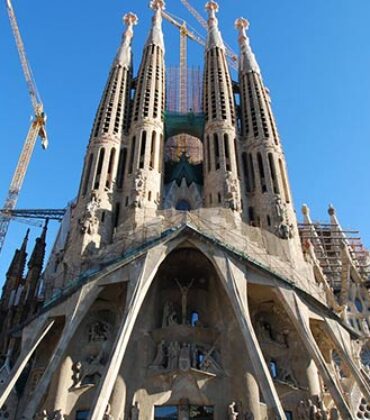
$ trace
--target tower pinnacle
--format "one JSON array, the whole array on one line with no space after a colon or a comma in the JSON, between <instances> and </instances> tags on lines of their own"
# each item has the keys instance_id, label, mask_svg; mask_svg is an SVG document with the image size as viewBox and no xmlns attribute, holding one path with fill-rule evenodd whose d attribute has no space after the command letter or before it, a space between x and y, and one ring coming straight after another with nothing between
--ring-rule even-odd
<instances>
[{"instance_id":1,"label":"tower pinnacle","mask_svg":"<svg viewBox=\"0 0 370 420\"><path fill-rule=\"evenodd\" d=\"M146 46L151 45L156 45L160 47L164 50L164 42L162 28L162 16L161 12L165 9L165 2L162 0L152 0L150 3L150 8L154 11L154 15L152 19L152 27L147 40Z\"/></svg>"},{"instance_id":2,"label":"tower pinnacle","mask_svg":"<svg viewBox=\"0 0 370 420\"><path fill-rule=\"evenodd\" d=\"M219 8L218 4L214 1L210 1L206 3L205 9L207 10L209 16L208 23L208 27L207 50L215 47L224 48L224 43L220 32L218 26L218 20L215 14L218 12Z\"/></svg>"},{"instance_id":3,"label":"tower pinnacle","mask_svg":"<svg viewBox=\"0 0 370 420\"><path fill-rule=\"evenodd\" d=\"M240 68L241 71L251 72L252 71L261 74L260 68L258 64L255 56L250 45L249 38L247 34L247 29L248 31L250 25L248 20L240 16L235 22L235 28L239 31L239 35L238 39L241 51Z\"/></svg>"},{"instance_id":4,"label":"tower pinnacle","mask_svg":"<svg viewBox=\"0 0 370 420\"><path fill-rule=\"evenodd\" d=\"M133 28L138 22L138 17L134 13L130 12L123 16L123 21L126 26L126 29L124 33L122 38L122 42L117 54L116 60L119 65L124 66L128 68L131 66L131 44L133 36Z\"/></svg>"}]
</instances>

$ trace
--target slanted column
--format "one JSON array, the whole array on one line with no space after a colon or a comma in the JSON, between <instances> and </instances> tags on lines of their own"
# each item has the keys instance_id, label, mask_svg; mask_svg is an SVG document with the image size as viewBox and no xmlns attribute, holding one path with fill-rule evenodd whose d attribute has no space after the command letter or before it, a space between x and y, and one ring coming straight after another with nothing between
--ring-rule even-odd
<instances>
[{"instance_id":1,"label":"slanted column","mask_svg":"<svg viewBox=\"0 0 370 420\"><path fill-rule=\"evenodd\" d=\"M205 161L204 168L204 197L206 207L225 207L237 211L241 211L240 184L239 180L236 150L237 136L235 107L230 74L226 60L225 47L218 26L216 15L219 6L213 1L209 1L206 6L209 15L208 24L208 35L206 47L205 62L203 105L205 115L204 150Z\"/></svg>"},{"instance_id":2,"label":"slanted column","mask_svg":"<svg viewBox=\"0 0 370 420\"><path fill-rule=\"evenodd\" d=\"M315 363L313 359L310 359L310 361L306 369L306 371L308 386L310 396L321 396L321 389L319 377L317 368Z\"/></svg>"},{"instance_id":3,"label":"slanted column","mask_svg":"<svg viewBox=\"0 0 370 420\"><path fill-rule=\"evenodd\" d=\"M162 11L166 7L163 0L153 0L150 5L154 12L151 29L144 48L142 60L137 79L137 84L132 112L130 132L128 138L127 160L125 170L125 180L123 190L123 209L119 222L125 221L129 215L138 213L142 210L155 210L160 207L162 198L162 184L161 163L163 156L164 118L165 104L165 68L164 57L165 51L162 28Z\"/></svg>"},{"instance_id":4,"label":"slanted column","mask_svg":"<svg viewBox=\"0 0 370 420\"><path fill-rule=\"evenodd\" d=\"M241 119L242 127L241 152L242 171L244 178L245 190L243 194L248 202L244 214L250 224L264 228L284 239L295 239L299 247L297 220L294 212L284 156L271 105L270 93L264 85L259 65L251 48L249 39L246 31L249 27L248 21L243 18L238 18L235 24L239 34L238 38L240 47L239 76L241 95Z\"/></svg>"}]
</instances>

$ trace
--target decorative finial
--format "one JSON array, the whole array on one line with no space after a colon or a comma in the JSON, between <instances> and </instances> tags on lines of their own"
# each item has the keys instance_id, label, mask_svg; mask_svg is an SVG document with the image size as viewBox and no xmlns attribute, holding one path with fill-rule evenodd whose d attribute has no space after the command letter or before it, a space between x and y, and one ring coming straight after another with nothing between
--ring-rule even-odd
<instances>
[{"instance_id":1,"label":"decorative finial","mask_svg":"<svg viewBox=\"0 0 370 420\"><path fill-rule=\"evenodd\" d=\"M333 205L334 204L329 204L328 214L331 216L334 216L335 214L335 209Z\"/></svg>"},{"instance_id":2,"label":"decorative finial","mask_svg":"<svg viewBox=\"0 0 370 420\"><path fill-rule=\"evenodd\" d=\"M250 25L249 21L245 18L243 17L239 17L235 22L235 28L240 31L244 31L243 32L249 29Z\"/></svg>"},{"instance_id":3,"label":"decorative finial","mask_svg":"<svg viewBox=\"0 0 370 420\"><path fill-rule=\"evenodd\" d=\"M219 10L219 4L212 0L208 2L207 2L205 6L205 9L209 12L213 14L217 13Z\"/></svg>"},{"instance_id":4,"label":"decorative finial","mask_svg":"<svg viewBox=\"0 0 370 420\"><path fill-rule=\"evenodd\" d=\"M302 209L301 210L303 215L305 216L309 216L310 212L310 210L307 204L303 204L302 207Z\"/></svg>"},{"instance_id":5,"label":"decorative finial","mask_svg":"<svg viewBox=\"0 0 370 420\"><path fill-rule=\"evenodd\" d=\"M138 19L137 15L131 12L129 12L123 16L123 22L128 26L132 26L137 25L138 21Z\"/></svg>"},{"instance_id":6,"label":"decorative finial","mask_svg":"<svg viewBox=\"0 0 370 420\"><path fill-rule=\"evenodd\" d=\"M152 0L150 3L150 7L151 9L156 11L165 10L165 4L164 0Z\"/></svg>"}]
</instances>

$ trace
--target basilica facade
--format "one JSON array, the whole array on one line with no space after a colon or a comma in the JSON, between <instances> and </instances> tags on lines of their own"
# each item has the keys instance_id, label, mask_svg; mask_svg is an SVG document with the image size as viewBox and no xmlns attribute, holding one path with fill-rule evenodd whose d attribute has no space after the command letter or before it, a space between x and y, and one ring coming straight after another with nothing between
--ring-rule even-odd
<instances>
[{"instance_id":1,"label":"basilica facade","mask_svg":"<svg viewBox=\"0 0 370 420\"><path fill-rule=\"evenodd\" d=\"M69 205L49 259L44 266L47 225L36 242L31 258L27 259L27 237L15 254L7 275L0 304L0 419L136 420L167 419L263 420L272 419L370 419L370 319L368 253L341 228L334 207L329 207L329 224L313 223L307 206L303 206L303 222L298 223L291 192L284 154L272 108L271 98L249 40L247 19L238 18L235 25L240 48L238 81L232 80L217 17L218 5L213 1L207 2L208 32L205 46L201 112L168 113L166 85L165 42L162 30L163 0L152 0L153 17L137 75L133 71L132 39L138 19L132 12L124 15L125 29L92 127L76 201ZM192 145L175 154L166 152L169 143L176 146L178 137Z\"/></svg>"}]
</instances>

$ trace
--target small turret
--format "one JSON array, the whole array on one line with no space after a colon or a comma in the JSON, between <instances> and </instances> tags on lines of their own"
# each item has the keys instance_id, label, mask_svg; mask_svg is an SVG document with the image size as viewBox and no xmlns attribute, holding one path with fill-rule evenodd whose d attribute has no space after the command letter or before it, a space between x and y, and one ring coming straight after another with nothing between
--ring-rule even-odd
<instances>
[{"instance_id":1,"label":"small turret","mask_svg":"<svg viewBox=\"0 0 370 420\"><path fill-rule=\"evenodd\" d=\"M206 44L203 105L205 116L204 157L204 198L207 207L226 207L238 212L241 208L240 189L236 149L237 149L236 115L231 78L226 59L225 48L218 26L216 15L218 8L217 2L210 1L205 5L208 12L208 35Z\"/></svg>"}]
</instances>

